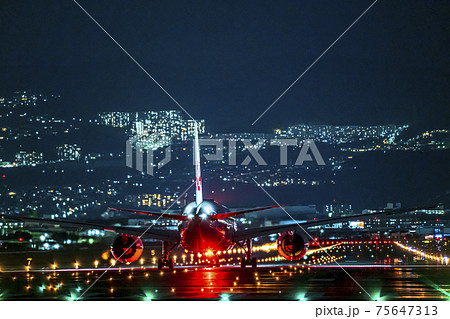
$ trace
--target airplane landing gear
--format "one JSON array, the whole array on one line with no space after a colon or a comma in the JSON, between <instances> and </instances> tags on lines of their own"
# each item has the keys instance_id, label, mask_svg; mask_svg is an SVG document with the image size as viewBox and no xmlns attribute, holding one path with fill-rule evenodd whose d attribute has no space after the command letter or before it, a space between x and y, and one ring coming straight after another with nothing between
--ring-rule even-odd
<instances>
[{"instance_id":1,"label":"airplane landing gear","mask_svg":"<svg viewBox=\"0 0 450 319\"><path fill-rule=\"evenodd\" d=\"M165 267L163 266L167 266L169 270L173 270L174 268L174 262L172 258L164 260L165 259L162 258L158 259L158 270L161 270Z\"/></svg>"},{"instance_id":2,"label":"airplane landing gear","mask_svg":"<svg viewBox=\"0 0 450 319\"><path fill-rule=\"evenodd\" d=\"M179 244L177 243L173 245L173 246L169 248L169 242L164 241L162 245L162 258L158 259L158 270L161 270L166 266L171 270L175 269L174 268L174 262L172 258L169 258L169 255L172 249L176 247Z\"/></svg>"},{"instance_id":3,"label":"airplane landing gear","mask_svg":"<svg viewBox=\"0 0 450 319\"><path fill-rule=\"evenodd\" d=\"M251 263L252 269L256 269L257 265L257 260L254 256L251 260Z\"/></svg>"},{"instance_id":4,"label":"airplane landing gear","mask_svg":"<svg viewBox=\"0 0 450 319\"><path fill-rule=\"evenodd\" d=\"M220 267L220 263L219 256L216 255L213 260L212 265L212 266L219 267Z\"/></svg>"},{"instance_id":5,"label":"airplane landing gear","mask_svg":"<svg viewBox=\"0 0 450 319\"><path fill-rule=\"evenodd\" d=\"M257 267L257 260L256 258L252 256L252 240L250 239L248 240L246 240L245 248L243 245L241 245L244 249L246 253L246 257L241 258L241 267L242 269L246 268L246 265L251 265L252 269L256 269Z\"/></svg>"},{"instance_id":6,"label":"airplane landing gear","mask_svg":"<svg viewBox=\"0 0 450 319\"><path fill-rule=\"evenodd\" d=\"M254 257L253 257L249 259L245 257L244 256L241 260L241 267L242 269L246 268L246 265L251 265L252 269L256 269L257 267L257 259Z\"/></svg>"}]
</instances>

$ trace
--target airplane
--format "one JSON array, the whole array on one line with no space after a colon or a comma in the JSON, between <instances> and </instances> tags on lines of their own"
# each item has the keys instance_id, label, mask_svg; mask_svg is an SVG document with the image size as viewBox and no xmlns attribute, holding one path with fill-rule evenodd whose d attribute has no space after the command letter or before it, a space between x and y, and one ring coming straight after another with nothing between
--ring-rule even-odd
<instances>
[{"instance_id":1,"label":"airplane","mask_svg":"<svg viewBox=\"0 0 450 319\"><path fill-rule=\"evenodd\" d=\"M137 261L143 253L143 245L142 238L148 238L162 241L162 257L158 259L158 269L166 268L174 269L174 260L169 256L173 249L180 246L189 252L202 254L209 253L213 255L212 265L220 266L217 252L231 249L237 245L245 250L245 257L241 259L241 269L251 265L254 270L257 266L257 260L253 255L252 242L254 238L275 234L279 234L277 245L278 251L281 256L290 261L300 260L306 254L309 244L305 231L308 227L314 226L334 224L352 220L362 220L382 215L402 214L422 209L432 209L437 207L383 210L368 214L359 214L350 216L311 221L300 223L295 222L286 224L245 229L240 228L234 217L254 212L282 207L277 205L238 211L232 211L213 200L203 200L203 192L200 159L200 151L197 124L195 124L195 128L193 145L195 169L195 201L191 202L185 206L180 214L173 214L121 208L107 208L117 211L142 214L180 221L178 230L163 230L150 227L139 228L122 226L108 226L99 224L78 222L65 220L36 218L0 214L0 218L42 224L54 224L81 229L96 229L118 233L111 245L111 254L119 262L128 264Z\"/></svg>"}]
</instances>

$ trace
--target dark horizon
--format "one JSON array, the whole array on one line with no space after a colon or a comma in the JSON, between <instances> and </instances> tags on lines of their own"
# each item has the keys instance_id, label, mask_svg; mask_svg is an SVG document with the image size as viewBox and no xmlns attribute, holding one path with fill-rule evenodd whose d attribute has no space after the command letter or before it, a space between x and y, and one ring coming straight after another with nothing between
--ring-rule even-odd
<instances>
[{"instance_id":1,"label":"dark horizon","mask_svg":"<svg viewBox=\"0 0 450 319\"><path fill-rule=\"evenodd\" d=\"M450 127L448 103L450 99L449 58L450 54L448 14L450 6L449 2L377 2L268 113L263 116L254 127L250 124L370 5L371 1L273 3L269 2L161 3L147 4L98 1L94 3L82 0L81 4L172 95L196 118L204 118L212 131L267 131L275 127L285 127L299 122L312 123L375 125L393 123L405 123L438 127ZM4 48L0 53L0 93L31 89L62 95L65 109L81 114L115 110L138 111L179 108L107 36L73 1L47 1L43 4L32 0L0 3L0 40Z\"/></svg>"}]
</instances>

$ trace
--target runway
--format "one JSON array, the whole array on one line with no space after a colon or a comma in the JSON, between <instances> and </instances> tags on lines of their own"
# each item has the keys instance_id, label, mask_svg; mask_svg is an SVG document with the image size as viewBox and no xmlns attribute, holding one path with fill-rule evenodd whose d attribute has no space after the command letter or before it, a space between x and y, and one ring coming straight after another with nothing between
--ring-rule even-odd
<instances>
[{"instance_id":1,"label":"runway","mask_svg":"<svg viewBox=\"0 0 450 319\"><path fill-rule=\"evenodd\" d=\"M331 258L322 252L309 255L307 259L292 263L284 261L268 262L261 262L256 270L249 268L241 269L236 261L218 268L213 268L202 265L179 265L173 270L158 271L154 265L143 264L105 267L101 264L97 267L65 267L13 268L3 269L0 273L0 300L141 300L145 301L166 300L294 300L302 301L313 300L450 300L450 266L432 261L415 259L413 255L407 255L404 250L389 244L380 246L375 251L371 245L363 246L350 245L330 250ZM261 261L268 260L267 254L261 254Z\"/></svg>"},{"instance_id":2,"label":"runway","mask_svg":"<svg viewBox=\"0 0 450 319\"><path fill-rule=\"evenodd\" d=\"M298 267L292 266L261 267L254 271L237 267L210 268L198 267L185 267L174 270L159 271L155 269L134 269L127 267L120 270L110 268L80 300L190 300L346 300L367 300L381 298L385 300L445 300L450 298L450 269L446 266L405 266L353 265L344 269L372 296L366 294L337 266L322 265L313 267ZM57 271L23 272L2 272L0 276L1 286L0 299L5 300L75 300L106 270L102 269L86 269L82 271L74 269L62 269Z\"/></svg>"}]
</instances>

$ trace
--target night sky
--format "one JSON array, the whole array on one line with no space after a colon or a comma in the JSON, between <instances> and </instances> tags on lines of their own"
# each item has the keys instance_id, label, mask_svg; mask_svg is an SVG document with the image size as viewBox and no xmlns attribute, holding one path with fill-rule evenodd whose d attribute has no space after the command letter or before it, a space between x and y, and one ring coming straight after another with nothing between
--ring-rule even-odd
<instances>
[{"instance_id":1,"label":"night sky","mask_svg":"<svg viewBox=\"0 0 450 319\"><path fill-rule=\"evenodd\" d=\"M208 131L266 131L300 122L330 124L420 124L437 127L450 127L450 1L378 1L372 8L255 126L251 127L253 121L370 5L372 1L113 1L92 1L80 0L80 4L196 118L206 118ZM0 94L7 95L13 91L30 89L63 95L65 111L82 114L113 110L135 111L177 109L176 105L103 33L72 0L23 1L0 0Z\"/></svg>"}]
</instances>

